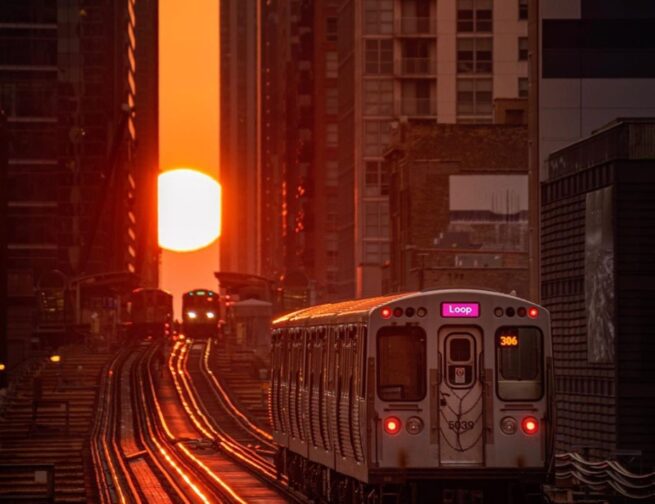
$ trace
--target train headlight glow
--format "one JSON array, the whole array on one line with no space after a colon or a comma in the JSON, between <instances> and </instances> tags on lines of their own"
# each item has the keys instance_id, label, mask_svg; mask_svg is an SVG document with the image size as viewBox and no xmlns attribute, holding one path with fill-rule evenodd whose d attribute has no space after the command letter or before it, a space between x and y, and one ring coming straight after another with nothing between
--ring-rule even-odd
<instances>
[{"instance_id":1,"label":"train headlight glow","mask_svg":"<svg viewBox=\"0 0 655 504\"><path fill-rule=\"evenodd\" d=\"M208 312L207 311L206 316L209 319L213 319L215 318L215 314L212 312Z\"/></svg>"},{"instance_id":2,"label":"train headlight glow","mask_svg":"<svg viewBox=\"0 0 655 504\"><path fill-rule=\"evenodd\" d=\"M511 417L505 417L501 419L500 425L501 431L505 434L510 435L516 433L518 424L515 418Z\"/></svg>"},{"instance_id":3,"label":"train headlight glow","mask_svg":"<svg viewBox=\"0 0 655 504\"><path fill-rule=\"evenodd\" d=\"M423 429L423 421L418 417L411 417L407 420L406 427L407 432L413 435L419 434Z\"/></svg>"},{"instance_id":4,"label":"train headlight glow","mask_svg":"<svg viewBox=\"0 0 655 504\"><path fill-rule=\"evenodd\" d=\"M402 425L400 420L396 417L388 417L384 419L384 429L387 433L392 435L397 434L400 430Z\"/></svg>"},{"instance_id":5,"label":"train headlight glow","mask_svg":"<svg viewBox=\"0 0 655 504\"><path fill-rule=\"evenodd\" d=\"M539 425L538 421L535 417L529 416L522 419L521 425L524 432L529 435L533 435L537 433L539 429Z\"/></svg>"},{"instance_id":6,"label":"train headlight glow","mask_svg":"<svg viewBox=\"0 0 655 504\"><path fill-rule=\"evenodd\" d=\"M391 308L386 307L381 310L381 314L382 318L387 319L391 317L392 313L392 312Z\"/></svg>"},{"instance_id":7,"label":"train headlight glow","mask_svg":"<svg viewBox=\"0 0 655 504\"><path fill-rule=\"evenodd\" d=\"M197 316L196 312L192 311L187 312L188 319L196 319L197 317Z\"/></svg>"}]
</instances>

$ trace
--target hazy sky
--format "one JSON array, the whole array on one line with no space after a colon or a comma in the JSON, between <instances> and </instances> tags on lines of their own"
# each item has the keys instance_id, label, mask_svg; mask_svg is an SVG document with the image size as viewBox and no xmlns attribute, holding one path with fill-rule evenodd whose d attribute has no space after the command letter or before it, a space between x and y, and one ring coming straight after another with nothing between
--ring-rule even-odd
<instances>
[{"instance_id":1,"label":"hazy sky","mask_svg":"<svg viewBox=\"0 0 655 504\"><path fill-rule=\"evenodd\" d=\"M162 170L185 167L198 169L220 180L219 169L219 2L215 0L161 0L159 4L160 23L159 44L160 120L160 161ZM200 251L187 253L163 252L160 273L160 286L175 295L175 317L180 317L181 292L195 288L208 288L215 289L217 284L213 274L218 268L218 246L216 243Z\"/></svg>"}]
</instances>

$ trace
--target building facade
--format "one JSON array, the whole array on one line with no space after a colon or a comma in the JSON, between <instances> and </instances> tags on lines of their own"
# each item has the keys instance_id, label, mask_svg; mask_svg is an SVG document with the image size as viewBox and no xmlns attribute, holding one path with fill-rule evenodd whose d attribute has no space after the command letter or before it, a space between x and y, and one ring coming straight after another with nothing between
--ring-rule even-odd
<instances>
[{"instance_id":1,"label":"building facade","mask_svg":"<svg viewBox=\"0 0 655 504\"><path fill-rule=\"evenodd\" d=\"M493 123L494 100L527 97L527 3L521 0L347 0L340 4L338 18L339 112L339 266L338 289L341 297L376 295L382 291L383 266L389 259L389 226L388 177L383 165L383 154L388 144L392 123L430 121L442 123Z\"/></svg>"},{"instance_id":2,"label":"building facade","mask_svg":"<svg viewBox=\"0 0 655 504\"><path fill-rule=\"evenodd\" d=\"M652 426L655 422L655 382L652 371L655 361L655 347L652 339L654 302L650 292L655 270L652 224L655 217L655 121L651 119L628 119L616 121L592 136L552 153L548 160L546 179L542 185L542 270L542 303L551 312L554 359L556 374L557 426L556 441L558 450L565 452L587 452L592 456L607 460L630 454L633 460L632 469L643 473L655 464L655 437Z\"/></svg>"},{"instance_id":3,"label":"building facade","mask_svg":"<svg viewBox=\"0 0 655 504\"><path fill-rule=\"evenodd\" d=\"M527 128L523 126L435 124L431 126L404 127L393 137L400 137L386 156L390 171L391 262L384 275L385 292L404 292L432 287L485 288L525 296L528 292L528 267Z\"/></svg>"},{"instance_id":4,"label":"building facade","mask_svg":"<svg viewBox=\"0 0 655 504\"><path fill-rule=\"evenodd\" d=\"M531 110L539 112L532 115L530 127L530 161L532 176L531 189L536 199L539 194L539 184L547 175L548 158L553 152L590 135L596 130L618 117L655 117L655 95L651 92L655 85L655 65L651 64L654 45L655 6L652 2L609 0L576 0L566 1L530 0L530 56L531 60L530 91ZM534 269L534 285L538 283L538 257ZM534 249L539 250L537 240Z\"/></svg>"},{"instance_id":5,"label":"building facade","mask_svg":"<svg viewBox=\"0 0 655 504\"><path fill-rule=\"evenodd\" d=\"M137 158L137 59L157 62L156 45L144 43L144 51L150 48L151 54L136 56L136 27L138 22L135 1L109 2L97 0L78 5L65 2L38 3L15 1L4 1L0 9L0 80L2 107L7 115L9 135L8 150L8 218L7 255L9 308L8 341L10 360L19 360L28 353L30 346L41 344L38 329L51 323L71 323L66 296L80 281L102 275L105 281L119 292L139 283L142 275L152 278L157 264L156 242L143 242L146 217L139 215L139 209L154 215L154 200L136 184L138 179L152 178L158 169L150 157ZM151 153L157 150L156 120L146 118L156 107L156 95L144 109L142 138ZM86 297L78 303L78 323L80 313L105 313L103 304L116 304ZM156 8L152 5L141 10L144 24L150 23L150 41L156 33ZM149 73L145 90L156 89L156 75Z\"/></svg>"},{"instance_id":6,"label":"building facade","mask_svg":"<svg viewBox=\"0 0 655 504\"><path fill-rule=\"evenodd\" d=\"M220 122L221 126L219 175L222 188L222 228L220 242L220 266L222 271L258 274L261 268L260 246L262 206L267 204L266 195L267 189L272 183L259 172L260 147L258 142L260 123L259 109L260 85L260 58L258 25L261 14L260 3L255 0L227 0L220 3Z\"/></svg>"}]
</instances>

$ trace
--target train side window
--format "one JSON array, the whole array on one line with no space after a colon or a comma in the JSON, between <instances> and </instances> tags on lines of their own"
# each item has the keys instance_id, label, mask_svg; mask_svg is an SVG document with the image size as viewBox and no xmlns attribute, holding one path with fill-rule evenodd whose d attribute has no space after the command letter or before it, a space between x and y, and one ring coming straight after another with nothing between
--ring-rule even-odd
<instances>
[{"instance_id":1,"label":"train side window","mask_svg":"<svg viewBox=\"0 0 655 504\"><path fill-rule=\"evenodd\" d=\"M543 354L543 336L541 330L535 327L524 327L506 326L498 329L496 333L496 360L497 370L496 374L498 395L502 400L539 400L543 394L543 372L542 368Z\"/></svg>"},{"instance_id":2,"label":"train side window","mask_svg":"<svg viewBox=\"0 0 655 504\"><path fill-rule=\"evenodd\" d=\"M426 335L422 328L414 326L391 326L381 328L377 334L377 347L378 395L382 400L391 401L419 401L425 397L426 389Z\"/></svg>"}]
</instances>

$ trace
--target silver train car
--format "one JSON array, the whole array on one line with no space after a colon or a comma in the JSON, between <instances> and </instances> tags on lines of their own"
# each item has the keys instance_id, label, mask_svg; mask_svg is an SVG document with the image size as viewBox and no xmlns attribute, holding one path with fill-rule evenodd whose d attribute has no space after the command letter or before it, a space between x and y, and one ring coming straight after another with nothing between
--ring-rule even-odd
<instances>
[{"instance_id":1,"label":"silver train car","mask_svg":"<svg viewBox=\"0 0 655 504\"><path fill-rule=\"evenodd\" d=\"M273 321L270 410L274 438L280 447L276 455L277 468L295 486L315 500L325 502L465 502L498 503L544 502L539 489L549 476L553 452L553 372L549 314L543 307L513 296L490 291L466 289L415 292L322 305L297 311Z\"/></svg>"}]
</instances>

